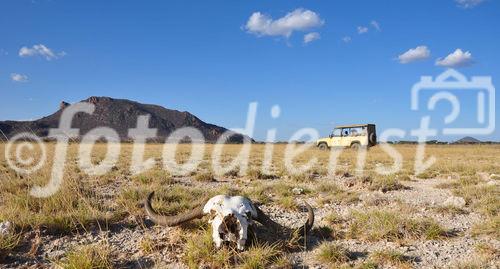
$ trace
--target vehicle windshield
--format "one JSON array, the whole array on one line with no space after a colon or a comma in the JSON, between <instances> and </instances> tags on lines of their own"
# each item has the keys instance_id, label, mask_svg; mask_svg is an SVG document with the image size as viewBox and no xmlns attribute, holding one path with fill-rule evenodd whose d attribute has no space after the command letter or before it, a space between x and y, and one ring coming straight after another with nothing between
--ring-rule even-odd
<instances>
[{"instance_id":1,"label":"vehicle windshield","mask_svg":"<svg viewBox=\"0 0 500 269\"><path fill-rule=\"evenodd\" d=\"M341 135L341 129L334 129L332 133L332 137L340 137Z\"/></svg>"}]
</instances>

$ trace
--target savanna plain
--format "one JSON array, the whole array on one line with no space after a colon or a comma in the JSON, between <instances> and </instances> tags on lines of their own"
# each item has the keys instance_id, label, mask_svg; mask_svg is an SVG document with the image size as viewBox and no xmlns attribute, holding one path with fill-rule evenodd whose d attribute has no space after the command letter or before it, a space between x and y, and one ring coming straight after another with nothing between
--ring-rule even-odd
<instances>
[{"instance_id":1,"label":"savanna plain","mask_svg":"<svg viewBox=\"0 0 500 269\"><path fill-rule=\"evenodd\" d=\"M35 198L28 193L33 185L46 185L51 175L55 144L47 143L47 162L40 170L28 175L18 173L9 166L4 154L0 154L0 221L13 223L11 231L0 236L0 267L5 268L331 268L500 268L500 145L428 145L425 150L426 159L433 155L437 161L423 173L415 175L414 168L417 145L392 145L403 158L402 170L390 175L380 175L374 171L379 167L391 166L395 160L379 146L368 149L364 169L357 169L357 150L346 149L338 157L336 169L329 173L330 152L311 148L297 155L292 161L297 167L317 157L317 163L303 174L289 173L284 163L285 145L274 145L273 161L268 172L261 171L266 145L252 144L247 172L234 169L218 176L212 169L211 157L214 146L207 144L204 159L191 174L181 176L175 175L163 168L162 155L164 144L146 144L145 158L155 158L153 169L134 175L130 170L133 144L121 144L120 159L109 173L99 176L87 175L77 161L79 144L70 144L61 189L49 198ZM244 252L228 246L216 250L212 243L210 226L204 218L176 227L155 226L146 216L142 203L150 191L156 191L152 206L163 215L175 215L191 209L207 198L219 194L247 196L275 221L287 227L298 227L305 221L304 202L308 202L314 209L316 217L314 227L303 241L284 234L269 234L264 227L258 226L257 237ZM222 163L229 164L239 152L241 145L224 145ZM93 164L99 163L106 154L107 144L95 144L92 153ZM176 159L180 164L190 157L191 145L184 144L177 147ZM39 158L39 153L24 152L28 157ZM6 144L0 144L0 152L5 152Z\"/></svg>"}]
</instances>

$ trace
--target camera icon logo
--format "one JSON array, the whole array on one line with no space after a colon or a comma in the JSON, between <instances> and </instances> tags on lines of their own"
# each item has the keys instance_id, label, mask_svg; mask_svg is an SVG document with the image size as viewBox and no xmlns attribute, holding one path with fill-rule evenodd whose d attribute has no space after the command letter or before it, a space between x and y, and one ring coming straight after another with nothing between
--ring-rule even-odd
<instances>
[{"instance_id":1,"label":"camera icon logo","mask_svg":"<svg viewBox=\"0 0 500 269\"><path fill-rule=\"evenodd\" d=\"M419 99L424 92L429 92L432 94L427 103L427 110L431 111L435 109L437 103L442 100L450 103L452 108L450 113L444 119L444 123L448 126L442 129L443 135L487 135L495 132L495 89L490 76L474 76L469 80L461 73L453 69L448 69L434 79L430 76L422 76L420 81L413 85L411 92L411 109L415 111L419 111ZM448 127L451 123L455 122L460 115L461 103L457 95L460 92L465 92L472 95L471 99L475 102L476 110L475 121L475 126L461 127Z\"/></svg>"}]
</instances>

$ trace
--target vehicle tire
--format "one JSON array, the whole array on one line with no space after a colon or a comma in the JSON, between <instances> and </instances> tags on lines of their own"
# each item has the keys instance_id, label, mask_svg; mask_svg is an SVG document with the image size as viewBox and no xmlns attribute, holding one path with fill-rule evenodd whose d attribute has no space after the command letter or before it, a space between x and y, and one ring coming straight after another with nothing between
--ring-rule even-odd
<instances>
[{"instance_id":1,"label":"vehicle tire","mask_svg":"<svg viewBox=\"0 0 500 269\"><path fill-rule=\"evenodd\" d=\"M318 149L324 151L328 150L328 145L325 143L321 143L318 145Z\"/></svg>"},{"instance_id":2,"label":"vehicle tire","mask_svg":"<svg viewBox=\"0 0 500 269\"><path fill-rule=\"evenodd\" d=\"M360 143L356 142L355 142L351 144L350 148L356 150L357 150L361 147Z\"/></svg>"}]
</instances>

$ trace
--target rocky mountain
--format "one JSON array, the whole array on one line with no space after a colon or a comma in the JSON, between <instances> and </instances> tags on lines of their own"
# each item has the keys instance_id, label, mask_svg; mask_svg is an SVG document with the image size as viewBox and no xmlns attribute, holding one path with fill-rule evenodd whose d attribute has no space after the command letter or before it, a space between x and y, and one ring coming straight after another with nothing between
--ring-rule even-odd
<instances>
[{"instance_id":1,"label":"rocky mountain","mask_svg":"<svg viewBox=\"0 0 500 269\"><path fill-rule=\"evenodd\" d=\"M475 138L469 136L465 136L467 137L464 137L454 142L456 144L471 144L479 143L483 142Z\"/></svg>"},{"instance_id":2,"label":"rocky mountain","mask_svg":"<svg viewBox=\"0 0 500 269\"><path fill-rule=\"evenodd\" d=\"M157 137L153 140L162 142L175 130L182 127L193 127L199 130L204 135L206 142L215 142L227 129L222 127L207 123L201 120L188 112L184 112L168 109L157 105L143 104L129 100L119 99L115 99L108 97L91 97L80 102L88 102L95 105L95 109L94 114L78 113L74 116L71 127L80 129L80 134L83 135L94 128L106 126L115 130L119 135L122 141L129 141L128 132L129 128L136 128L138 116L145 115L150 115L149 128L158 128ZM10 138L18 133L25 132L30 132L42 137L47 137L50 128L57 128L63 109L70 105L69 103L62 101L58 110L53 114L37 120L31 121L0 121L1 139ZM234 134L227 141L230 143L242 143L246 136L239 134Z\"/></svg>"}]
</instances>

